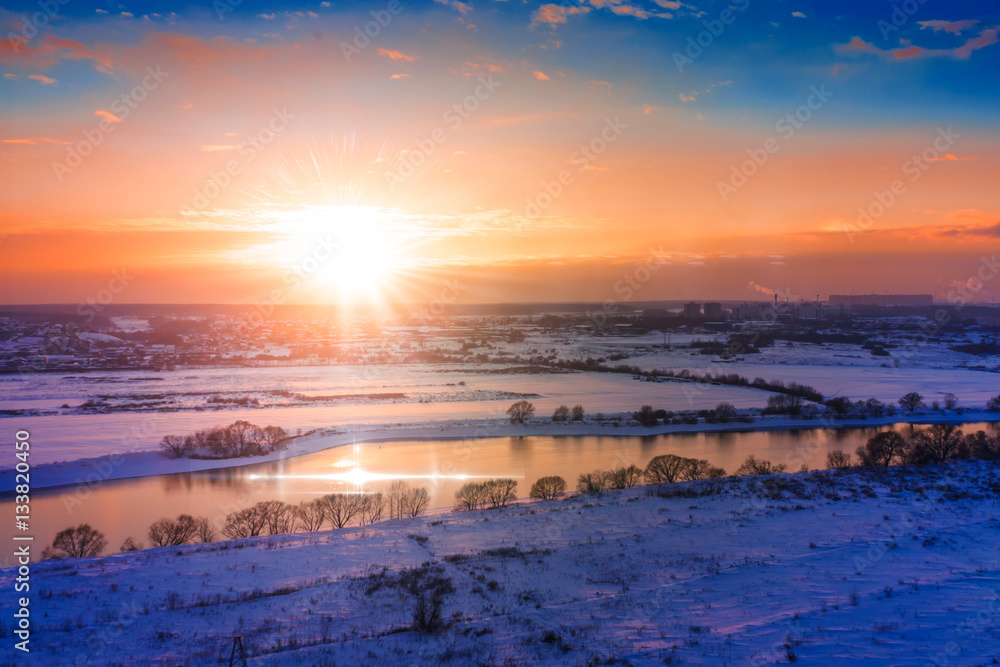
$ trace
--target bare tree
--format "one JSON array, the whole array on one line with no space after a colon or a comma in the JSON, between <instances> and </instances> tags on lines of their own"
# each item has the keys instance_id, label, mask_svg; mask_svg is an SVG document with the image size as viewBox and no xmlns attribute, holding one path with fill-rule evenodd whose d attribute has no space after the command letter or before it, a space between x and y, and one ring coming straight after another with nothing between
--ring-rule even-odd
<instances>
[{"instance_id":1,"label":"bare tree","mask_svg":"<svg viewBox=\"0 0 1000 667\"><path fill-rule=\"evenodd\" d=\"M898 400L899 405L904 409L905 409L911 414L918 409L925 406L924 405L923 397L917 392L911 392L906 394Z\"/></svg>"},{"instance_id":2,"label":"bare tree","mask_svg":"<svg viewBox=\"0 0 1000 667\"><path fill-rule=\"evenodd\" d=\"M218 537L216 529L208 519L204 517L200 517L195 520L196 532L196 536L199 542L204 543L208 543L216 541Z\"/></svg>"},{"instance_id":3,"label":"bare tree","mask_svg":"<svg viewBox=\"0 0 1000 667\"><path fill-rule=\"evenodd\" d=\"M404 480L394 480L390 485L388 492L388 496L389 514L390 518L401 518L405 515L404 506L404 499L409 490L409 484Z\"/></svg>"},{"instance_id":4,"label":"bare tree","mask_svg":"<svg viewBox=\"0 0 1000 667\"><path fill-rule=\"evenodd\" d=\"M269 534L282 534L292 532L294 526L295 516L294 510L292 506L282 501L273 500L275 501L264 501L261 505L266 518L268 530Z\"/></svg>"},{"instance_id":5,"label":"bare tree","mask_svg":"<svg viewBox=\"0 0 1000 667\"><path fill-rule=\"evenodd\" d=\"M557 422L568 421L570 417L570 409L565 405L560 405L554 412L552 418L552 422Z\"/></svg>"},{"instance_id":6,"label":"bare tree","mask_svg":"<svg viewBox=\"0 0 1000 667\"><path fill-rule=\"evenodd\" d=\"M739 476L744 475L760 475L778 473L784 472L788 467L784 464L772 464L769 460L757 459L754 455L750 455L737 470L735 474Z\"/></svg>"},{"instance_id":7,"label":"bare tree","mask_svg":"<svg viewBox=\"0 0 1000 667\"><path fill-rule=\"evenodd\" d=\"M925 430L914 433L910 440L903 460L908 463L940 463L952 458L962 458L967 455L968 451L962 431L950 424L936 424Z\"/></svg>"},{"instance_id":8,"label":"bare tree","mask_svg":"<svg viewBox=\"0 0 1000 667\"><path fill-rule=\"evenodd\" d=\"M525 400L519 400L514 403L508 408L507 413L509 415L511 423L523 424L528 419L534 416L535 410L533 404Z\"/></svg>"},{"instance_id":9,"label":"bare tree","mask_svg":"<svg viewBox=\"0 0 1000 667\"><path fill-rule=\"evenodd\" d=\"M385 498L382 492L365 493L362 497L362 505L360 513L360 521L362 525L369 525L381 520L385 509Z\"/></svg>"},{"instance_id":10,"label":"bare tree","mask_svg":"<svg viewBox=\"0 0 1000 667\"><path fill-rule=\"evenodd\" d=\"M885 467L902 457L906 449L906 440L898 433L894 431L884 431L870 438L865 445L858 447L856 451L861 466L868 467Z\"/></svg>"},{"instance_id":11,"label":"bare tree","mask_svg":"<svg viewBox=\"0 0 1000 667\"><path fill-rule=\"evenodd\" d=\"M325 504L320 498L300 502L295 511L300 525L308 532L313 532L319 530L324 522L326 517L325 512Z\"/></svg>"},{"instance_id":12,"label":"bare tree","mask_svg":"<svg viewBox=\"0 0 1000 667\"><path fill-rule=\"evenodd\" d=\"M668 454L655 457L647 465L644 475L646 482L652 484L673 483L679 480L682 472L688 465L690 460L673 454Z\"/></svg>"},{"instance_id":13,"label":"bare tree","mask_svg":"<svg viewBox=\"0 0 1000 667\"><path fill-rule=\"evenodd\" d=\"M882 417L885 414L886 408L885 404L881 401L875 398L869 398L865 403L865 408L867 413L876 418Z\"/></svg>"},{"instance_id":14,"label":"bare tree","mask_svg":"<svg viewBox=\"0 0 1000 667\"><path fill-rule=\"evenodd\" d=\"M94 529L88 524L82 524L75 527L67 528L57 533L51 545L43 550L42 559L74 557L73 558L96 556L100 554L108 543L103 533Z\"/></svg>"},{"instance_id":15,"label":"bare tree","mask_svg":"<svg viewBox=\"0 0 1000 667\"><path fill-rule=\"evenodd\" d=\"M633 487L637 485L641 479L643 471L635 465L631 465L611 470L606 473L607 481L608 486L613 489L623 489Z\"/></svg>"},{"instance_id":16,"label":"bare tree","mask_svg":"<svg viewBox=\"0 0 1000 667\"><path fill-rule=\"evenodd\" d=\"M284 429L280 427L268 425L261 430L261 434L265 447L265 452L268 452L286 448L290 439Z\"/></svg>"},{"instance_id":17,"label":"bare tree","mask_svg":"<svg viewBox=\"0 0 1000 667\"><path fill-rule=\"evenodd\" d=\"M956 410L958 403L958 399L956 395L952 393L946 393L944 396L944 405L945 409L953 411Z\"/></svg>"},{"instance_id":18,"label":"bare tree","mask_svg":"<svg viewBox=\"0 0 1000 667\"><path fill-rule=\"evenodd\" d=\"M679 472L678 480L683 481L689 481L703 479L712 479L725 476L724 469L712 466L707 460L702 459L686 458L684 461L684 465Z\"/></svg>"},{"instance_id":19,"label":"bare tree","mask_svg":"<svg viewBox=\"0 0 1000 667\"><path fill-rule=\"evenodd\" d=\"M163 454L169 458L180 458L187 455L193 448L193 438L189 436L165 435L160 444L160 449Z\"/></svg>"},{"instance_id":20,"label":"bare tree","mask_svg":"<svg viewBox=\"0 0 1000 667\"><path fill-rule=\"evenodd\" d=\"M360 513L362 504L362 496L359 494L336 493L325 496L322 499L325 504L325 514L327 518L335 528L341 529L351 522L352 519Z\"/></svg>"},{"instance_id":21,"label":"bare tree","mask_svg":"<svg viewBox=\"0 0 1000 667\"><path fill-rule=\"evenodd\" d=\"M509 478L487 480L483 485L486 499L494 508L503 507L516 498L515 492L517 485L517 480Z\"/></svg>"},{"instance_id":22,"label":"bare tree","mask_svg":"<svg viewBox=\"0 0 1000 667\"><path fill-rule=\"evenodd\" d=\"M578 477L577 490L586 493L601 493L606 487L606 475L601 471L595 471L591 473L583 473Z\"/></svg>"},{"instance_id":23,"label":"bare tree","mask_svg":"<svg viewBox=\"0 0 1000 667\"><path fill-rule=\"evenodd\" d=\"M559 476L547 476L539 479L532 485L529 495L534 498L547 499L554 499L565 491L567 487L565 480Z\"/></svg>"},{"instance_id":24,"label":"bare tree","mask_svg":"<svg viewBox=\"0 0 1000 667\"><path fill-rule=\"evenodd\" d=\"M149 528L148 537L153 547L174 546L186 544L194 539L198 531L195 519L191 515L183 514L174 519L163 518L153 523Z\"/></svg>"},{"instance_id":25,"label":"bare tree","mask_svg":"<svg viewBox=\"0 0 1000 667\"><path fill-rule=\"evenodd\" d=\"M851 467L851 455L840 450L833 450L827 453L827 468L832 469L845 469Z\"/></svg>"},{"instance_id":26,"label":"bare tree","mask_svg":"<svg viewBox=\"0 0 1000 667\"><path fill-rule=\"evenodd\" d=\"M256 536L260 535L267 524L267 516L260 503L232 513L227 516L222 532L227 537L231 539Z\"/></svg>"},{"instance_id":27,"label":"bare tree","mask_svg":"<svg viewBox=\"0 0 1000 667\"><path fill-rule=\"evenodd\" d=\"M719 403L715 409L715 415L719 422L728 423L736 420L738 416L738 413L735 407L731 403L727 403Z\"/></svg>"},{"instance_id":28,"label":"bare tree","mask_svg":"<svg viewBox=\"0 0 1000 667\"><path fill-rule=\"evenodd\" d=\"M582 421L585 415L583 406L580 404L576 404L572 409L572 420L577 421Z\"/></svg>"},{"instance_id":29,"label":"bare tree","mask_svg":"<svg viewBox=\"0 0 1000 667\"><path fill-rule=\"evenodd\" d=\"M656 426L658 422L658 418L656 417L655 410L649 405L642 405L640 410L633 414L633 417L643 426L649 427Z\"/></svg>"},{"instance_id":30,"label":"bare tree","mask_svg":"<svg viewBox=\"0 0 1000 667\"><path fill-rule=\"evenodd\" d=\"M484 485L482 482L466 482L455 494L455 498L456 504L468 510L472 510L477 508L486 501Z\"/></svg>"},{"instance_id":31,"label":"bare tree","mask_svg":"<svg viewBox=\"0 0 1000 667\"><path fill-rule=\"evenodd\" d=\"M412 489L404 496L405 515L411 518L415 518L426 509L429 504L430 499L429 494L426 488L420 487L421 488Z\"/></svg>"},{"instance_id":32,"label":"bare tree","mask_svg":"<svg viewBox=\"0 0 1000 667\"><path fill-rule=\"evenodd\" d=\"M142 550L144 547L142 543L136 543L132 537L128 535L125 539L120 547L119 552L123 552L122 553L135 551Z\"/></svg>"}]
</instances>

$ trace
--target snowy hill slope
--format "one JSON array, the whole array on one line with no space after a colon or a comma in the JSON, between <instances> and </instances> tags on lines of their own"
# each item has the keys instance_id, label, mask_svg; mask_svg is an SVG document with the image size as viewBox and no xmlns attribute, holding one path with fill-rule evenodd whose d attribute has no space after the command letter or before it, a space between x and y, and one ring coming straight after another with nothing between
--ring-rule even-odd
<instances>
[{"instance_id":1,"label":"snowy hill slope","mask_svg":"<svg viewBox=\"0 0 1000 667\"><path fill-rule=\"evenodd\" d=\"M950 466L804 473L654 486L469 512L438 511L413 520L386 521L373 526L150 550L92 559L42 562L33 566L32 617L36 622L31 665L227 665L233 634L244 634L252 665L593 665L630 664L742 665L779 663L885 665L982 665L1000 659L1000 487L997 464L970 462ZM440 602L440 630L426 635L412 629L419 599L432 611L435 595ZM1 586L10 587L15 573L7 568L0 575Z\"/></svg>"}]
</instances>

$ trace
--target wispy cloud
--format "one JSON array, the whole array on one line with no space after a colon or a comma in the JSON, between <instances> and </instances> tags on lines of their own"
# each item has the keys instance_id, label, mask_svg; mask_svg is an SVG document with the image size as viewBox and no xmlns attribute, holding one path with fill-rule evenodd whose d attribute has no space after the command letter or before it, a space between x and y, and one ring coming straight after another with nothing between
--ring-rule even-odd
<instances>
[{"instance_id":1,"label":"wispy cloud","mask_svg":"<svg viewBox=\"0 0 1000 667\"><path fill-rule=\"evenodd\" d=\"M848 43L836 45L835 50L841 54L863 53L875 55L898 61L918 58L947 57L959 59L968 59L974 51L982 49L997 43L1000 39L1000 26L982 30L978 36L969 39L961 45L948 49L932 49L919 46L904 41L899 48L887 49L881 49L855 35Z\"/></svg>"},{"instance_id":2,"label":"wispy cloud","mask_svg":"<svg viewBox=\"0 0 1000 667\"><path fill-rule=\"evenodd\" d=\"M410 55L398 50L391 50L383 48L379 48L377 51L378 55L387 57L394 61L407 62L414 62L417 58L416 56Z\"/></svg>"}]
</instances>

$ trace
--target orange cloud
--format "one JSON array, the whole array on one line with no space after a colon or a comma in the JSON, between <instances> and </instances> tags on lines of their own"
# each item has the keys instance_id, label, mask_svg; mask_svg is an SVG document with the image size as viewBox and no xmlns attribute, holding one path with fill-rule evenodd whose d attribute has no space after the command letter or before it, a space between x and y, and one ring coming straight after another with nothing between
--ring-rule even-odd
<instances>
[{"instance_id":1,"label":"orange cloud","mask_svg":"<svg viewBox=\"0 0 1000 667\"><path fill-rule=\"evenodd\" d=\"M22 67L47 70L63 60L92 60L96 70L110 74L114 71L113 60L109 54L93 50L75 40L46 35L37 46L31 46L16 39L6 39L0 42L0 63L16 64Z\"/></svg>"},{"instance_id":2,"label":"orange cloud","mask_svg":"<svg viewBox=\"0 0 1000 667\"><path fill-rule=\"evenodd\" d=\"M39 74L35 74L33 75L29 75L28 79L32 79L40 82L44 85L48 85L56 83L55 79Z\"/></svg>"},{"instance_id":3,"label":"orange cloud","mask_svg":"<svg viewBox=\"0 0 1000 667\"><path fill-rule=\"evenodd\" d=\"M540 71L536 70L533 74L534 74L535 78L541 81L550 81L551 79L547 75Z\"/></svg>"},{"instance_id":4,"label":"orange cloud","mask_svg":"<svg viewBox=\"0 0 1000 667\"><path fill-rule=\"evenodd\" d=\"M390 79L396 80L405 78L409 78L409 74L402 73L399 73L391 75Z\"/></svg>"},{"instance_id":5,"label":"orange cloud","mask_svg":"<svg viewBox=\"0 0 1000 667\"><path fill-rule=\"evenodd\" d=\"M379 48L377 52L378 54L389 58L394 61L413 62L417 59L416 56L412 56L404 53L398 50L390 50L383 48Z\"/></svg>"},{"instance_id":6,"label":"orange cloud","mask_svg":"<svg viewBox=\"0 0 1000 667\"><path fill-rule=\"evenodd\" d=\"M950 21L935 20L923 21L918 22L922 29L933 29L934 32L942 31L958 35L965 30L971 28L978 23L978 20L972 19L973 20Z\"/></svg>"},{"instance_id":7,"label":"orange cloud","mask_svg":"<svg viewBox=\"0 0 1000 667\"><path fill-rule=\"evenodd\" d=\"M591 11L589 7L567 7L554 4L547 4L540 7L533 16L532 25L543 23L547 23L552 26L567 23L569 15L585 14Z\"/></svg>"},{"instance_id":8,"label":"orange cloud","mask_svg":"<svg viewBox=\"0 0 1000 667\"><path fill-rule=\"evenodd\" d=\"M622 15L633 16L641 20L646 20L649 16L648 12L640 8L631 5L621 4L619 5L615 5L611 7L611 11L617 15Z\"/></svg>"},{"instance_id":9,"label":"orange cloud","mask_svg":"<svg viewBox=\"0 0 1000 667\"><path fill-rule=\"evenodd\" d=\"M946 153L945 155L940 157L928 159L927 161L932 162L961 161L974 160L978 158L974 157L958 157L950 153Z\"/></svg>"},{"instance_id":10,"label":"orange cloud","mask_svg":"<svg viewBox=\"0 0 1000 667\"><path fill-rule=\"evenodd\" d=\"M34 145L41 143L50 143L64 145L72 143L68 141L64 141L46 137L31 137L33 138L9 139L4 139L1 143L13 144Z\"/></svg>"},{"instance_id":11,"label":"orange cloud","mask_svg":"<svg viewBox=\"0 0 1000 667\"><path fill-rule=\"evenodd\" d=\"M968 59L972 52L997 43L1000 39L1000 27L995 27L982 31L977 37L971 38L961 45L950 49L929 49L903 42L904 46L900 48L882 50L856 36L846 44L839 44L835 46L835 51L842 54L851 53L864 53L886 57L899 61L922 57L947 57L959 59Z\"/></svg>"},{"instance_id":12,"label":"orange cloud","mask_svg":"<svg viewBox=\"0 0 1000 667\"><path fill-rule=\"evenodd\" d=\"M118 123L122 121L122 119L110 112L106 110L97 110L93 114L103 119L113 123Z\"/></svg>"}]
</instances>

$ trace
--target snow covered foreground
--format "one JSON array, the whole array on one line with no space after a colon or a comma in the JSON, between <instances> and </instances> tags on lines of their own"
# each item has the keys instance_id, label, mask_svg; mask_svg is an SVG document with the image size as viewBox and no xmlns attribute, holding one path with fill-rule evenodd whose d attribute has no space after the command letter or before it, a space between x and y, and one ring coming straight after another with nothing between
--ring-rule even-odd
<instances>
[{"instance_id":1,"label":"snow covered foreground","mask_svg":"<svg viewBox=\"0 0 1000 667\"><path fill-rule=\"evenodd\" d=\"M438 511L419 518L340 530L160 549L74 561L49 561L33 565L32 617L36 622L31 665L227 665L233 634L244 634L252 665L474 665L749 664L990 665L1000 656L1000 487L997 463L967 462L950 466L804 473L649 487L469 512ZM412 631L417 590L443 590L443 629L432 635ZM9 568L0 574L0 586L11 587L14 574Z\"/></svg>"}]
</instances>

